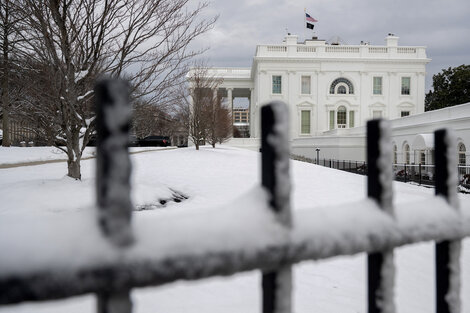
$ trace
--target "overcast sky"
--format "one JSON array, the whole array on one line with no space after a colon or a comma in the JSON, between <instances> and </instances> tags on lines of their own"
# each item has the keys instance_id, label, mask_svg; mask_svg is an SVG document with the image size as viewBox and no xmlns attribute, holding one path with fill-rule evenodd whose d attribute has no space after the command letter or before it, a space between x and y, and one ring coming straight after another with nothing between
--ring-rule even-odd
<instances>
[{"instance_id":1,"label":"overcast sky","mask_svg":"<svg viewBox=\"0 0 470 313\"><path fill-rule=\"evenodd\" d=\"M282 42L287 28L290 33L299 35L299 41L312 36L312 31L305 28L304 21L304 9L319 22L315 24L315 33L321 39L329 40L338 37L348 44L359 44L361 40L368 42L372 45L385 45L384 39L388 33L393 33L400 37L399 45L410 45L427 46L427 56L433 60L427 65L426 84L426 92L432 86L432 75L450 66L454 67L463 64L470 64L470 0L392 0L388 1L378 0L318 0L314 1L298 0L213 0L205 14L212 15L219 14L219 18L213 30L198 39L197 44L211 47L203 56L211 66L250 67L257 44L277 44Z\"/></svg>"}]
</instances>

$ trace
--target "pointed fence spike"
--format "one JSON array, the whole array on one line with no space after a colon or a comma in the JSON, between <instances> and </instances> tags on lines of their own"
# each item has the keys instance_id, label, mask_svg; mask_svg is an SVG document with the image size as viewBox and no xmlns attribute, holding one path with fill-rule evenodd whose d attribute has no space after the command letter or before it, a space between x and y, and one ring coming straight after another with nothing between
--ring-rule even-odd
<instances>
[{"instance_id":1,"label":"pointed fence spike","mask_svg":"<svg viewBox=\"0 0 470 313\"><path fill-rule=\"evenodd\" d=\"M262 186L268 190L270 197L270 207L276 214L280 223L290 228L291 224L290 191L291 189L289 171L289 164L290 160L288 135L289 129L287 105L279 101L275 101L261 108L261 115L262 137L261 145L262 157ZM292 281L291 265L287 265L268 272L263 272L262 278L263 298L263 313L288 313L292 311L291 297Z\"/></svg>"},{"instance_id":2,"label":"pointed fence spike","mask_svg":"<svg viewBox=\"0 0 470 313\"><path fill-rule=\"evenodd\" d=\"M368 171L367 190L369 198L375 200L381 209L393 216L393 194L392 187L393 183L391 131L389 122L382 119L371 120L367 124L367 157ZM394 299L394 275L393 250L384 252L376 252L368 254L368 313L391 313L395 312Z\"/></svg>"},{"instance_id":3,"label":"pointed fence spike","mask_svg":"<svg viewBox=\"0 0 470 313\"><path fill-rule=\"evenodd\" d=\"M443 313L459 313L461 309L460 296L460 268L461 240L445 241L436 243L435 248L436 294L436 312ZM450 206L458 210L459 205L457 195L457 155L456 138L449 129L441 129L434 132L435 150L435 195L444 197Z\"/></svg>"}]
</instances>

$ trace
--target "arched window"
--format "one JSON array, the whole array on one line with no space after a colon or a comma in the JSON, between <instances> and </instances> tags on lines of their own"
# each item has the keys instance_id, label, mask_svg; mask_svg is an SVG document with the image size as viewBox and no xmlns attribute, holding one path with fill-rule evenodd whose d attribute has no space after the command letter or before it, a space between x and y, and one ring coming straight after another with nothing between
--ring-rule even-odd
<instances>
[{"instance_id":1,"label":"arched window","mask_svg":"<svg viewBox=\"0 0 470 313\"><path fill-rule=\"evenodd\" d=\"M338 87L337 92L339 94L346 94L347 91L345 86L343 85L342 85Z\"/></svg>"},{"instance_id":2,"label":"arched window","mask_svg":"<svg viewBox=\"0 0 470 313\"><path fill-rule=\"evenodd\" d=\"M393 147L393 164L397 164L398 163L397 160L397 147L395 144Z\"/></svg>"},{"instance_id":3,"label":"arched window","mask_svg":"<svg viewBox=\"0 0 470 313\"><path fill-rule=\"evenodd\" d=\"M337 111L337 127L340 128L346 128L347 118L347 110L344 106L340 106Z\"/></svg>"},{"instance_id":4,"label":"arched window","mask_svg":"<svg viewBox=\"0 0 470 313\"><path fill-rule=\"evenodd\" d=\"M403 152L404 150L404 160L406 164L410 164L410 148L408 144L405 144L404 147Z\"/></svg>"},{"instance_id":5,"label":"arched window","mask_svg":"<svg viewBox=\"0 0 470 313\"><path fill-rule=\"evenodd\" d=\"M462 165L466 165L466 148L464 144L462 143L460 143L458 147L458 156L459 164Z\"/></svg>"},{"instance_id":6,"label":"arched window","mask_svg":"<svg viewBox=\"0 0 470 313\"><path fill-rule=\"evenodd\" d=\"M345 92L342 94L354 94L354 88L352 83L348 79L341 77L342 78L338 78L333 81L330 87L330 94L336 94L334 93L341 94L340 89L342 92L343 88L340 87L343 87ZM337 89L336 86L339 84L343 85L341 86L340 85Z\"/></svg>"}]
</instances>

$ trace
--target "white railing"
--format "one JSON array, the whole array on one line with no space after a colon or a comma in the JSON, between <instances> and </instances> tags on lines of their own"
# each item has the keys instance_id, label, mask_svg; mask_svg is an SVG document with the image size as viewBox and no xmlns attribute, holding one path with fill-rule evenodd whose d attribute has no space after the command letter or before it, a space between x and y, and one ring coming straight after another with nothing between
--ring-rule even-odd
<instances>
[{"instance_id":1,"label":"white railing","mask_svg":"<svg viewBox=\"0 0 470 313\"><path fill-rule=\"evenodd\" d=\"M287 51L287 47L285 46L267 46L267 50L270 52L285 52Z\"/></svg>"},{"instance_id":2,"label":"white railing","mask_svg":"<svg viewBox=\"0 0 470 313\"><path fill-rule=\"evenodd\" d=\"M388 53L388 48L386 47L369 47L368 52L371 53Z\"/></svg>"},{"instance_id":3,"label":"white railing","mask_svg":"<svg viewBox=\"0 0 470 313\"><path fill-rule=\"evenodd\" d=\"M256 57L294 57L297 55L300 57L331 58L341 57L342 58L366 58L389 59L407 59L411 58L418 59L426 59L425 47L397 47L377 46L359 45L355 46L351 45L324 45L312 46L301 44L295 45L261 45L257 46Z\"/></svg>"},{"instance_id":4,"label":"white railing","mask_svg":"<svg viewBox=\"0 0 470 313\"><path fill-rule=\"evenodd\" d=\"M316 48L315 47L307 46L297 46L297 52L301 53L308 52L306 53L312 52L316 52Z\"/></svg>"},{"instance_id":5,"label":"white railing","mask_svg":"<svg viewBox=\"0 0 470 313\"><path fill-rule=\"evenodd\" d=\"M402 54L415 54L416 52L416 48L408 47L398 47L397 49L397 53Z\"/></svg>"},{"instance_id":6,"label":"white railing","mask_svg":"<svg viewBox=\"0 0 470 313\"><path fill-rule=\"evenodd\" d=\"M359 47L341 46L326 46L325 52L337 53L359 53Z\"/></svg>"}]
</instances>

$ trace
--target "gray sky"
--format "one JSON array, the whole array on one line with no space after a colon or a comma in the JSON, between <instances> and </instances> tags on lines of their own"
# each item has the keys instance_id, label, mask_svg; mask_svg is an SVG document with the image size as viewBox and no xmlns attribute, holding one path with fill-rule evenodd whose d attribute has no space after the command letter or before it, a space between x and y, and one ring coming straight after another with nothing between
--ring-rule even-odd
<instances>
[{"instance_id":1,"label":"gray sky","mask_svg":"<svg viewBox=\"0 0 470 313\"><path fill-rule=\"evenodd\" d=\"M433 75L450 66L454 67L463 64L470 64L470 0L398 0L392 1L374 0L318 0L314 1L298 0L213 0L206 14L211 15L219 14L220 16L213 30L198 39L197 44L210 47L204 56L212 66L243 67L250 67L257 44L276 44L282 42L287 28L290 33L299 35L299 40L303 41L306 36L311 37L312 32L304 27L304 9L319 22L315 24L315 33L321 39L329 40L339 36L346 44L359 44L361 40L369 42L373 45L385 45L384 39L388 33L393 33L400 37L399 45L410 45L427 46L427 56L433 60L427 65L426 84L426 92L431 88Z\"/></svg>"}]
</instances>

